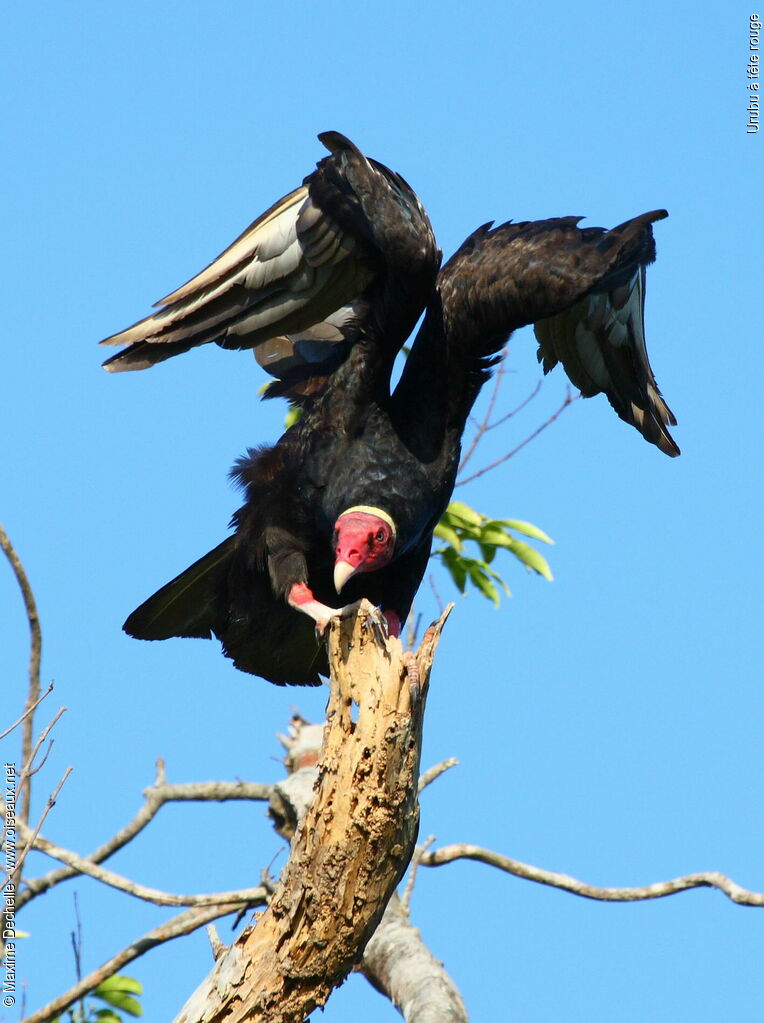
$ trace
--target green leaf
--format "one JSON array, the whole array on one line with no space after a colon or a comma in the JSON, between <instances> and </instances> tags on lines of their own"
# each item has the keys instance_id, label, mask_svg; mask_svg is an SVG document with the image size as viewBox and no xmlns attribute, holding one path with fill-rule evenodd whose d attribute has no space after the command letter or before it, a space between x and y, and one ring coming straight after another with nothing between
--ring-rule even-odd
<instances>
[{"instance_id":1,"label":"green leaf","mask_svg":"<svg viewBox=\"0 0 764 1023\"><path fill-rule=\"evenodd\" d=\"M461 593L465 593L467 580L495 605L499 603L498 585L510 596L510 590L502 577L489 566L494 562L498 549L504 549L513 554L529 571L534 571L551 582L553 577L547 560L528 544L518 539L511 531L548 544L554 543L547 534L537 527L522 520L504 519L491 519L479 513L463 502L454 501L449 504L433 534L447 546L435 550L432 555L439 558ZM464 544L471 541L478 545L481 559L469 557Z\"/></svg>"},{"instance_id":2,"label":"green leaf","mask_svg":"<svg viewBox=\"0 0 764 1023\"><path fill-rule=\"evenodd\" d=\"M463 550L463 545L456 531L449 525L448 525L444 516L435 528L434 533L435 536L460 552Z\"/></svg>"},{"instance_id":3,"label":"green leaf","mask_svg":"<svg viewBox=\"0 0 764 1023\"><path fill-rule=\"evenodd\" d=\"M498 608L500 602L497 588L491 580L484 564L479 562L473 561L468 568L470 580L479 591Z\"/></svg>"},{"instance_id":4,"label":"green leaf","mask_svg":"<svg viewBox=\"0 0 764 1023\"><path fill-rule=\"evenodd\" d=\"M495 546L510 547L517 541L504 529L498 528L496 522L491 522L480 532L480 543Z\"/></svg>"},{"instance_id":5,"label":"green leaf","mask_svg":"<svg viewBox=\"0 0 764 1023\"><path fill-rule=\"evenodd\" d=\"M140 995L143 991L142 984L137 980L124 975L114 974L106 979L94 989L93 994L100 996L106 991L122 991Z\"/></svg>"},{"instance_id":6,"label":"green leaf","mask_svg":"<svg viewBox=\"0 0 764 1023\"><path fill-rule=\"evenodd\" d=\"M481 525L485 518L463 502L453 501L447 506L446 514L455 520L461 520L468 525Z\"/></svg>"},{"instance_id":7,"label":"green leaf","mask_svg":"<svg viewBox=\"0 0 764 1023\"><path fill-rule=\"evenodd\" d=\"M142 1016L143 1012L142 1006L132 995L142 993L143 989L139 981L132 978L120 975L113 975L97 986L92 993L96 997L117 1009L136 1017Z\"/></svg>"},{"instance_id":8,"label":"green leaf","mask_svg":"<svg viewBox=\"0 0 764 1023\"><path fill-rule=\"evenodd\" d=\"M530 537L554 546L554 540L549 537L543 530L530 523L519 520L500 520L500 524Z\"/></svg>"},{"instance_id":9,"label":"green leaf","mask_svg":"<svg viewBox=\"0 0 764 1023\"><path fill-rule=\"evenodd\" d=\"M124 1023L121 1017L110 1009L103 1009L101 1010L97 1010L94 1014L94 1020L98 1020L101 1023Z\"/></svg>"},{"instance_id":10,"label":"green leaf","mask_svg":"<svg viewBox=\"0 0 764 1023\"><path fill-rule=\"evenodd\" d=\"M515 541L512 547L512 551L515 555L528 569L536 572L545 578L549 581L553 581L553 576L551 570L547 561L538 551L526 544L520 541Z\"/></svg>"},{"instance_id":11,"label":"green leaf","mask_svg":"<svg viewBox=\"0 0 764 1023\"><path fill-rule=\"evenodd\" d=\"M447 548L437 554L450 574L455 584L461 593L465 593L467 573L467 569L464 563L466 559L462 557L452 548Z\"/></svg>"},{"instance_id":12,"label":"green leaf","mask_svg":"<svg viewBox=\"0 0 764 1023\"><path fill-rule=\"evenodd\" d=\"M495 558L497 548L496 545L489 543L484 543L480 542L479 545L485 563L490 564Z\"/></svg>"},{"instance_id":13,"label":"green leaf","mask_svg":"<svg viewBox=\"0 0 764 1023\"><path fill-rule=\"evenodd\" d=\"M110 992L106 995L98 995L102 1000L120 1010L127 1013L132 1016L139 1017L143 1015L143 1009L139 1002L129 994L114 991L116 992Z\"/></svg>"}]
</instances>

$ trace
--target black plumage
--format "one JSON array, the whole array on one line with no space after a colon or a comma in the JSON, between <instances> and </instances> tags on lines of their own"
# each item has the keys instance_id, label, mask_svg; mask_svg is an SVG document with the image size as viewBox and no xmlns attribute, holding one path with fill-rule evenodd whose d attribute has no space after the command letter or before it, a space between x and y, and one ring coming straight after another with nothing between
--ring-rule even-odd
<instances>
[{"instance_id":1,"label":"black plumage","mask_svg":"<svg viewBox=\"0 0 764 1023\"><path fill-rule=\"evenodd\" d=\"M335 549L341 516L360 505L394 527L389 559L378 568L360 566L343 589L343 600L366 597L403 622L425 570L434 529L452 493L466 419L496 355L514 329L533 322L546 372L559 360L584 395L604 392L617 413L667 454L679 454L666 428L675 421L660 395L647 359L643 325L644 273L655 254L651 223L667 215L662 211L644 214L610 231L578 227L576 217L479 228L438 273L439 257L427 216L415 195L399 176L365 157L341 135L321 136L333 151L299 189L274 207L208 269L168 299L167 309L108 341L129 344L106 368L140 368L211 339L227 348L259 345L258 359L279 377L274 388L303 404L302 418L273 447L251 450L232 473L245 490L245 503L233 518L234 534L147 600L126 620L125 631L144 639L216 635L237 667L278 683L315 684L326 669L325 653L314 629L313 597L324 614L336 605ZM395 356L425 306L426 314L396 388L390 393L390 373ZM278 267L263 268L258 237L276 251L276 236L286 239ZM333 268L328 275L310 274L321 258ZM299 293L298 276L313 282Z\"/></svg>"}]
</instances>

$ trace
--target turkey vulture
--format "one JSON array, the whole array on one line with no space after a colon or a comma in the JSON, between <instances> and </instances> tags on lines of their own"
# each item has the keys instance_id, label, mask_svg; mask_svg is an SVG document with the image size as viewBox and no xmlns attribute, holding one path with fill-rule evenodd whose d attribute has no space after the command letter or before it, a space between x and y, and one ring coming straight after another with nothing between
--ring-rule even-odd
<instances>
[{"instance_id":1,"label":"turkey vulture","mask_svg":"<svg viewBox=\"0 0 764 1023\"><path fill-rule=\"evenodd\" d=\"M676 421L659 392L648 361L643 326L645 268L656 257L651 224L668 215L662 210L643 214L611 230L578 227L579 217L479 227L438 273L440 256L424 209L403 179L375 161L367 160L345 137L329 132L319 137L331 152L297 190L271 208L206 270L166 299L162 310L106 341L129 345L104 365L110 370L143 368L209 340L226 347L254 347L258 359L277 379L270 389L302 404L302 417L274 446L251 449L231 473L245 489L246 501L231 520L236 532L148 599L124 622L127 633L142 639L216 635L237 667L279 684L317 684L326 669L325 651L316 634L335 611L339 591L351 602L364 596L381 608L394 634L405 619L429 558L432 535L453 490L465 421L496 355L514 329L533 322L545 373L559 361L584 396L604 392L617 414L668 455L680 453L666 429ZM392 361L423 309L425 316L397 386L390 390Z\"/></svg>"}]
</instances>

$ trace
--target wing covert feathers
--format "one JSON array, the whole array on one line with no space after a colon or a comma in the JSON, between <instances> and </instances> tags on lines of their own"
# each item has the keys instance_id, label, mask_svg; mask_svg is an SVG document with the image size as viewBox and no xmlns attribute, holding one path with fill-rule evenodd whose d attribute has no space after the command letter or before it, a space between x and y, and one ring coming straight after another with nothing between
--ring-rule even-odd
<instances>
[{"instance_id":1,"label":"wing covert feathers","mask_svg":"<svg viewBox=\"0 0 764 1023\"><path fill-rule=\"evenodd\" d=\"M533 322L545 373L560 361L573 384L587 397L604 391L616 413L668 456L680 454L666 427L677 423L657 386L648 358L644 328L645 267L656 258L651 223L668 215L663 209L638 216L611 230L578 227L580 218L573 217L481 227L470 236L441 271L438 286L450 356L457 370L451 385L454 406L472 402L490 367L490 360L514 329Z\"/></svg>"},{"instance_id":2,"label":"wing covert feathers","mask_svg":"<svg viewBox=\"0 0 764 1023\"><path fill-rule=\"evenodd\" d=\"M362 335L366 322L358 313L374 318L377 343L399 349L425 306L440 261L427 215L414 193L399 175L365 156L340 133L328 132L319 137L330 152L299 187L269 208L206 268L159 302L157 311L100 343L127 346L103 364L109 372L146 368L210 341L229 349L256 348L277 338L281 350L296 341L320 337L324 344L307 360L298 352L302 376L324 377L323 367L313 373L312 362L339 361L330 344L355 340ZM343 329L331 336L325 328L340 314ZM394 275L399 285L384 290ZM375 287L376 304L366 301ZM352 307L352 322L342 312ZM259 360L270 369L270 356Z\"/></svg>"}]
</instances>

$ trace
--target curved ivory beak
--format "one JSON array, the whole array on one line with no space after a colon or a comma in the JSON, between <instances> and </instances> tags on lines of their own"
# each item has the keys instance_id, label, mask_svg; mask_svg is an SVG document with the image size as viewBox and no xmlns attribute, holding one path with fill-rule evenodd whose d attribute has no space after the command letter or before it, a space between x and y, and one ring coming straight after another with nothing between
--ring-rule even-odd
<instances>
[{"instance_id":1,"label":"curved ivory beak","mask_svg":"<svg viewBox=\"0 0 764 1023\"><path fill-rule=\"evenodd\" d=\"M338 560L335 564L333 578L335 588L338 595L347 581L356 571L357 566L351 565L348 561Z\"/></svg>"}]
</instances>

